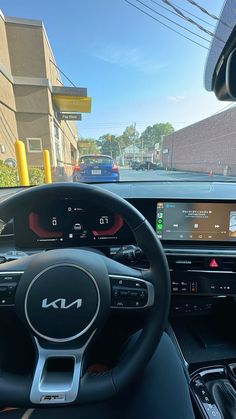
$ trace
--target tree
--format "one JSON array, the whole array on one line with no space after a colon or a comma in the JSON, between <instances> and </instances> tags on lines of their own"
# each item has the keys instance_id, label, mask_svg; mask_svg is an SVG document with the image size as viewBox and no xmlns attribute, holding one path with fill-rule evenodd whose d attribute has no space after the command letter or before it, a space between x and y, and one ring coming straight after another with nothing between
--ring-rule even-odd
<instances>
[{"instance_id":1,"label":"tree","mask_svg":"<svg viewBox=\"0 0 236 419\"><path fill-rule=\"evenodd\" d=\"M123 149L124 148L130 145L138 145L139 134L137 130L136 129L136 124L132 124L132 125L126 127L126 128L123 133L119 138L120 145Z\"/></svg>"},{"instance_id":2,"label":"tree","mask_svg":"<svg viewBox=\"0 0 236 419\"><path fill-rule=\"evenodd\" d=\"M87 150L87 153L90 154L98 154L99 152L99 150L97 146L96 141L90 140L89 143Z\"/></svg>"},{"instance_id":3,"label":"tree","mask_svg":"<svg viewBox=\"0 0 236 419\"><path fill-rule=\"evenodd\" d=\"M80 155L87 154L99 154L99 149L96 140L92 138L84 138L82 136L78 142L79 149L80 151Z\"/></svg>"},{"instance_id":4,"label":"tree","mask_svg":"<svg viewBox=\"0 0 236 419\"><path fill-rule=\"evenodd\" d=\"M119 156L120 152L119 144L118 143L116 135L106 134L99 138L98 143L99 143L101 147L100 150L101 154L105 154L109 155L114 158L118 158L116 157Z\"/></svg>"},{"instance_id":5,"label":"tree","mask_svg":"<svg viewBox=\"0 0 236 419\"><path fill-rule=\"evenodd\" d=\"M148 150L152 150L155 148L155 144L159 144L159 148L161 146L162 136L170 134L174 132L174 128L171 123L167 122L165 123L157 123L152 126L148 126L141 135L140 138L140 142L143 143L143 148Z\"/></svg>"}]
</instances>

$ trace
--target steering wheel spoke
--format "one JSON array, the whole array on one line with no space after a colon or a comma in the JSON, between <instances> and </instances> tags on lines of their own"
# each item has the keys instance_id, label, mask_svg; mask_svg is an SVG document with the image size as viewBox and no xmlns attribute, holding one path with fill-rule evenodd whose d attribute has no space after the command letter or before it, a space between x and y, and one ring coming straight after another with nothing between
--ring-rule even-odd
<instances>
[{"instance_id":1,"label":"steering wheel spoke","mask_svg":"<svg viewBox=\"0 0 236 419\"><path fill-rule=\"evenodd\" d=\"M73 403L78 397L83 365L83 359L86 351L96 331L95 329L85 342L81 343L81 345L76 345L76 348L72 347L54 347L42 346L40 341L36 338L35 339L38 357L31 388L30 395L30 401L34 404L39 404L43 405L48 404L58 404Z\"/></svg>"}]
</instances>

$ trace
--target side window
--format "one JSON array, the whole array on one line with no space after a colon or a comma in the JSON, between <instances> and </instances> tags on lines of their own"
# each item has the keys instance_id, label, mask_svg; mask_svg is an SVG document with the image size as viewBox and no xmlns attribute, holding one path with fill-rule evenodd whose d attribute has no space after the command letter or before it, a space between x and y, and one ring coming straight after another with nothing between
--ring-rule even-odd
<instances>
[{"instance_id":1,"label":"side window","mask_svg":"<svg viewBox=\"0 0 236 419\"><path fill-rule=\"evenodd\" d=\"M42 139L40 138L28 138L26 139L27 143L27 151L33 153L42 152Z\"/></svg>"}]
</instances>

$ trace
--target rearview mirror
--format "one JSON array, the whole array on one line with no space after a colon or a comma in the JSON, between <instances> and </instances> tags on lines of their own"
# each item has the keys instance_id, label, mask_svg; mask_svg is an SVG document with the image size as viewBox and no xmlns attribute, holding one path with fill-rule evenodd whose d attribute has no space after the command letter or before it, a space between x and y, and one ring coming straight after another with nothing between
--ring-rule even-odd
<instances>
[{"instance_id":1,"label":"rearview mirror","mask_svg":"<svg viewBox=\"0 0 236 419\"><path fill-rule=\"evenodd\" d=\"M231 98L231 100L236 100L236 48L234 48L230 54L229 54L226 65L226 89L228 94Z\"/></svg>"},{"instance_id":2,"label":"rearview mirror","mask_svg":"<svg viewBox=\"0 0 236 419\"><path fill-rule=\"evenodd\" d=\"M219 18L215 33L209 52L206 64L205 73L205 86L207 91L213 91L218 99L222 101L236 101L236 16L235 12L236 8L236 0L226 0Z\"/></svg>"}]
</instances>

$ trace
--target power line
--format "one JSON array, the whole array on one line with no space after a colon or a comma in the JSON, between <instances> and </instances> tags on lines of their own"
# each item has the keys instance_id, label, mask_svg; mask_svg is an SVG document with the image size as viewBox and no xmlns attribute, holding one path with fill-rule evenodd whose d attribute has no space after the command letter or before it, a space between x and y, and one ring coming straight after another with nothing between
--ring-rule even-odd
<instances>
[{"instance_id":1,"label":"power line","mask_svg":"<svg viewBox=\"0 0 236 419\"><path fill-rule=\"evenodd\" d=\"M10 149L14 150L14 146L12 142L12 139L9 134L6 130L6 128L4 131L5 126L2 118L0 115L0 122L3 124L0 124L0 128L3 134L3 138L4 138L9 148ZM10 138L7 138L8 137Z\"/></svg>"},{"instance_id":2,"label":"power line","mask_svg":"<svg viewBox=\"0 0 236 419\"><path fill-rule=\"evenodd\" d=\"M77 87L73 82L72 80L71 82L71 78L70 80L65 73L50 59L50 61L59 71L69 82L73 87Z\"/></svg>"},{"instance_id":3,"label":"power line","mask_svg":"<svg viewBox=\"0 0 236 419\"><path fill-rule=\"evenodd\" d=\"M178 31L166 24L161 21L145 11L129 1L130 0L123 0L127 3L138 10L142 13L154 20L165 27L176 33L180 36L184 38L197 45L206 50L208 50L210 49L205 46L192 39Z\"/></svg>"},{"instance_id":4,"label":"power line","mask_svg":"<svg viewBox=\"0 0 236 419\"><path fill-rule=\"evenodd\" d=\"M199 29L205 33L206 33L212 37L216 38L217 39L225 44L225 41L220 38L217 36L212 32L202 26L192 19L182 13L183 12L168 0L160 0L163 2L173 9L180 17L198 28ZM155 3L156 3L155 0L149 0L151 1Z\"/></svg>"},{"instance_id":5,"label":"power line","mask_svg":"<svg viewBox=\"0 0 236 419\"><path fill-rule=\"evenodd\" d=\"M225 106L213 114L212 116L216 115L220 113L229 108L230 109L236 106L236 105L233 101L233 103L231 103Z\"/></svg>"},{"instance_id":6,"label":"power line","mask_svg":"<svg viewBox=\"0 0 236 419\"><path fill-rule=\"evenodd\" d=\"M17 138L11 128L9 124L8 123L7 119L6 119L4 114L3 113L1 109L0 110L1 114L5 122L5 123L10 131L12 135L16 140Z\"/></svg>"},{"instance_id":7,"label":"power line","mask_svg":"<svg viewBox=\"0 0 236 419\"><path fill-rule=\"evenodd\" d=\"M84 127L89 128L104 128L123 127L124 125L128 126L132 125L132 122L130 121L119 121L115 122L88 122L87 124L85 121L81 127L82 130ZM151 121L136 121L136 124L140 126L141 125L152 126L156 124L158 124L158 122L153 122L153 120ZM173 124L186 124L191 123L191 121L172 121Z\"/></svg>"},{"instance_id":8,"label":"power line","mask_svg":"<svg viewBox=\"0 0 236 419\"><path fill-rule=\"evenodd\" d=\"M135 1L141 4L145 7L147 8L156 14L167 20L175 25L188 32L195 36L196 36L205 41L210 43L210 40L206 38L203 37L195 32L194 32L182 25L174 21L161 13L158 12L154 9L150 7L144 3L140 0L137 0Z\"/></svg>"},{"instance_id":9,"label":"power line","mask_svg":"<svg viewBox=\"0 0 236 419\"><path fill-rule=\"evenodd\" d=\"M2 126L0 124L0 127L3 133L7 144L9 148L14 153L15 149L14 151L14 146L12 140L12 138L8 131L7 132L6 126L3 119L1 115L0 116L0 121L2 122ZM4 131L2 127L4 127L5 129ZM8 135L9 139L7 137Z\"/></svg>"},{"instance_id":10,"label":"power line","mask_svg":"<svg viewBox=\"0 0 236 419\"><path fill-rule=\"evenodd\" d=\"M201 21L206 24L214 28L215 28L215 25L214 25L207 21L192 13L185 9L186 8L181 7L178 5L174 3L172 3L176 6L181 10L193 17L194 17L200 21Z\"/></svg>"},{"instance_id":11,"label":"power line","mask_svg":"<svg viewBox=\"0 0 236 419\"><path fill-rule=\"evenodd\" d=\"M157 6L161 8L178 17L180 17L180 15L177 11L177 13L169 9L169 8L162 5L158 2L153 0L150 0L151 2L156 4ZM205 20L200 18L197 16L178 6L178 9L183 11L188 14L194 17L200 21L201 21L208 25L213 27L214 28L215 26ZM173 3L172 4L172 5L177 7L177 5ZM161 0L163 1L165 0Z\"/></svg>"},{"instance_id":12,"label":"power line","mask_svg":"<svg viewBox=\"0 0 236 419\"><path fill-rule=\"evenodd\" d=\"M217 21L219 21L226 26L231 29L232 29L232 27L212 13L210 12L206 9L200 5L200 4L193 0L185 0L189 3L196 7L200 10L205 14L212 18L213 19Z\"/></svg>"},{"instance_id":13,"label":"power line","mask_svg":"<svg viewBox=\"0 0 236 419\"><path fill-rule=\"evenodd\" d=\"M178 18L180 17L179 14L171 10L167 7L164 6L157 2L153 0L149 0L153 3L154 3L159 7L178 17Z\"/></svg>"}]
</instances>

